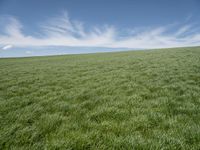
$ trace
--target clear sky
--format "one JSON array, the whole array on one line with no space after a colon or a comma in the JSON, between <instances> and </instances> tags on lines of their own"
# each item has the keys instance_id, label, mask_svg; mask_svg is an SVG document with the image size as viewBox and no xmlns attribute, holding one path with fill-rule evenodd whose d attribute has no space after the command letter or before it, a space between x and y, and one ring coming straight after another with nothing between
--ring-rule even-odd
<instances>
[{"instance_id":1,"label":"clear sky","mask_svg":"<svg viewBox=\"0 0 200 150\"><path fill-rule=\"evenodd\" d=\"M158 48L171 47L194 46L200 45L200 0L0 0L0 57L30 56L39 55L47 55L96 52L135 49Z\"/></svg>"}]
</instances>

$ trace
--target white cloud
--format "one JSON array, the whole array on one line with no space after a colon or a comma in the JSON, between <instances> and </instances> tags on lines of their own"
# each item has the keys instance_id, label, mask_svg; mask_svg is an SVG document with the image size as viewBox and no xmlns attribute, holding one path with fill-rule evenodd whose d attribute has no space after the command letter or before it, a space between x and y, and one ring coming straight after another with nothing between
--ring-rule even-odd
<instances>
[{"instance_id":1,"label":"white cloud","mask_svg":"<svg viewBox=\"0 0 200 150\"><path fill-rule=\"evenodd\" d=\"M7 45L3 47L2 46L2 50L7 50L13 47L13 45Z\"/></svg>"},{"instance_id":2,"label":"white cloud","mask_svg":"<svg viewBox=\"0 0 200 150\"><path fill-rule=\"evenodd\" d=\"M5 50L14 46L22 47L25 46L72 46L99 47L122 48L153 48L170 47L193 46L200 45L200 32L194 32L190 32L191 28L193 28L193 31L195 27L191 26L190 24L184 25L172 33L168 33L172 28L168 26L153 28L146 27L148 28L138 31L133 28L134 33L126 36L121 37L120 34L121 31L117 30L114 26L93 27L89 30L86 29L83 23L76 21L70 19L67 13L62 14L64 15L58 17L52 18L42 23L40 27L43 37L38 37L24 34L22 25L17 19L10 17L8 23L5 29L6 34L0 34L0 45L3 45Z\"/></svg>"},{"instance_id":3,"label":"white cloud","mask_svg":"<svg viewBox=\"0 0 200 150\"><path fill-rule=\"evenodd\" d=\"M182 27L176 32L176 34L174 35L178 36L182 35L187 32L191 29L191 25L186 25Z\"/></svg>"},{"instance_id":4,"label":"white cloud","mask_svg":"<svg viewBox=\"0 0 200 150\"><path fill-rule=\"evenodd\" d=\"M31 54L33 52L29 51L25 51L26 54Z\"/></svg>"}]
</instances>

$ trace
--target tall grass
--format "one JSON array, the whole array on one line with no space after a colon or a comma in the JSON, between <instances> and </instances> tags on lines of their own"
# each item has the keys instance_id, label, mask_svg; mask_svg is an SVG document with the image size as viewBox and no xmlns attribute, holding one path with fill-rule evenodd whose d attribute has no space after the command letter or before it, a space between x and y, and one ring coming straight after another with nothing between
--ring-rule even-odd
<instances>
[{"instance_id":1,"label":"tall grass","mask_svg":"<svg viewBox=\"0 0 200 150\"><path fill-rule=\"evenodd\" d=\"M9 59L0 59L0 149L106 149L182 149L195 150L200 148L200 47L193 48L184 48L126 52L110 53L45 57L41 57Z\"/></svg>"}]
</instances>

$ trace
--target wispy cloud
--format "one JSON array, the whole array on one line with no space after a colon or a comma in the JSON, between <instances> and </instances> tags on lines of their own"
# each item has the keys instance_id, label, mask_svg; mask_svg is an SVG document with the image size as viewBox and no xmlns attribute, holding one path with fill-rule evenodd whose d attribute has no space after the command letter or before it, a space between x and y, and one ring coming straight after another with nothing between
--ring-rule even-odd
<instances>
[{"instance_id":1,"label":"wispy cloud","mask_svg":"<svg viewBox=\"0 0 200 150\"><path fill-rule=\"evenodd\" d=\"M13 45L6 45L2 47L2 50L7 50L13 47Z\"/></svg>"},{"instance_id":2,"label":"wispy cloud","mask_svg":"<svg viewBox=\"0 0 200 150\"><path fill-rule=\"evenodd\" d=\"M33 52L29 51L25 51L26 54L31 54Z\"/></svg>"},{"instance_id":3,"label":"wispy cloud","mask_svg":"<svg viewBox=\"0 0 200 150\"><path fill-rule=\"evenodd\" d=\"M162 27L152 28L148 27L138 31L134 28L131 30L135 33L123 36L120 36L122 31L118 30L113 26L104 25L103 27L93 27L87 30L82 22L70 19L67 13L63 13L63 15L58 17L52 18L40 24L40 30L43 36L38 37L31 35L26 35L23 31L23 26L20 21L13 17L9 17L7 20L7 24L2 28L5 32L0 35L0 45L4 47L1 49L8 49L14 46L20 47L29 46L67 46L98 47L121 48L153 48L170 47L193 46L200 45L200 33L197 29L196 32L193 32L196 28L190 24L185 24L178 28L173 29L173 32L169 32L172 30L172 27L167 25Z\"/></svg>"},{"instance_id":4,"label":"wispy cloud","mask_svg":"<svg viewBox=\"0 0 200 150\"><path fill-rule=\"evenodd\" d=\"M192 26L190 25L184 25L186 26L181 26L183 27L179 28L175 35L178 36L185 34L186 32L190 32L190 30Z\"/></svg>"}]
</instances>

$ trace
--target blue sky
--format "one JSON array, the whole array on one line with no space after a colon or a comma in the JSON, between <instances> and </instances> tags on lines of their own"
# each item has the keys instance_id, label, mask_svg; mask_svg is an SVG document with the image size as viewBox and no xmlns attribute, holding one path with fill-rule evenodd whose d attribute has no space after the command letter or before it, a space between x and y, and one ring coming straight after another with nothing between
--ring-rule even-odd
<instances>
[{"instance_id":1,"label":"blue sky","mask_svg":"<svg viewBox=\"0 0 200 150\"><path fill-rule=\"evenodd\" d=\"M134 49L162 48L169 47L196 46L200 45L200 0L113 0L41 0L0 0L0 57L7 57L51 55L63 54L84 53Z\"/></svg>"}]
</instances>

